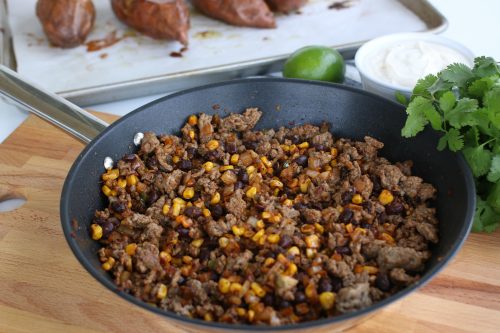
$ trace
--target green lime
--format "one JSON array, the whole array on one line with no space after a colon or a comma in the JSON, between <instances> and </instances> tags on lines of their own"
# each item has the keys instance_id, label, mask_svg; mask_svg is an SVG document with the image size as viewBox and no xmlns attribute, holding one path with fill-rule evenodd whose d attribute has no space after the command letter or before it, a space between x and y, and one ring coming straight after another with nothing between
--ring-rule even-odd
<instances>
[{"instance_id":1,"label":"green lime","mask_svg":"<svg viewBox=\"0 0 500 333\"><path fill-rule=\"evenodd\" d=\"M345 65L344 60L340 53L334 49L328 47L318 46L306 46L294 52L287 60L284 65L283 72L283 76L289 78L298 78L303 79L325 81L341 83L344 79L345 71Z\"/></svg>"}]
</instances>

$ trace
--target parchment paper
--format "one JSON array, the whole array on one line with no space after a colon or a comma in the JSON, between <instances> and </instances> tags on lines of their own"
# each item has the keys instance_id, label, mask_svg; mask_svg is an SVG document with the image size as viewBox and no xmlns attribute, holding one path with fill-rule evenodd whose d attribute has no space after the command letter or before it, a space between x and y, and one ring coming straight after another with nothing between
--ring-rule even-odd
<instances>
[{"instance_id":1,"label":"parchment paper","mask_svg":"<svg viewBox=\"0 0 500 333\"><path fill-rule=\"evenodd\" d=\"M170 56L171 52L180 51L181 45L177 42L159 41L140 35L125 38L113 46L94 52L88 52L85 46L69 49L61 49L50 46L35 13L36 0L7 0L18 73L52 91L61 92L142 78L195 70L267 57L287 54L305 45L317 44L333 46L365 40L388 33L425 30L425 23L396 0L357 0L352 7L340 10L327 9L335 0L312 0L297 14L277 15L277 29L261 29L233 27L204 16L192 9L189 49L179 58ZM87 40L101 39L116 29L118 37L132 31L115 18L108 0L94 0L97 13L95 26Z\"/></svg>"}]
</instances>

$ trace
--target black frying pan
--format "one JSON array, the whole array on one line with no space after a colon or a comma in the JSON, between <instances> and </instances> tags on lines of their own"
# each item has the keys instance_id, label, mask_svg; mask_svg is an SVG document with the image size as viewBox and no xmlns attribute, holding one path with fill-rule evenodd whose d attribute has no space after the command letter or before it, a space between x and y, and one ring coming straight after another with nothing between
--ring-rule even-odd
<instances>
[{"instance_id":1,"label":"black frying pan","mask_svg":"<svg viewBox=\"0 0 500 333\"><path fill-rule=\"evenodd\" d=\"M470 229L475 208L475 194L473 178L462 156L448 151L438 152L436 148L438 137L436 133L428 130L414 139L405 139L399 134L405 120L404 108L400 105L367 92L339 85L295 80L260 78L225 82L182 91L150 103L121 118L98 135L82 152L74 163L66 179L61 197L61 221L65 236L76 257L91 275L116 294L137 305L184 326L204 331L230 330L253 331L277 331L308 330L316 332L322 328L331 332L347 328L373 312L407 295L429 281L445 266L460 248ZM155 308L117 289L109 275L103 270L96 254L100 245L89 237L89 226L96 209L103 209L107 202L100 190L100 175L104 170L103 161L107 156L117 161L124 155L135 151L134 136L137 132L153 131L157 133L177 133L190 114L203 112L210 114L242 111L248 107L257 107L264 111L263 117L258 124L258 128L274 128L307 123L318 124L326 120L332 124L331 129L335 136L361 139L366 135L372 136L386 144L381 154L393 162L411 159L414 163L414 173L434 185L438 190L437 208L440 221L440 242L432 249L434 254L428 265L426 272L418 283L366 309L332 318L294 325L275 327L221 324L183 317ZM20 91L34 88L20 81L13 72L0 69L2 92L13 97L28 99L30 95L22 95ZM36 90L37 100L54 96ZM77 107L64 102L60 107L73 109ZM24 101L29 106L33 107L34 101ZM46 103L36 107L46 108Z\"/></svg>"}]
</instances>

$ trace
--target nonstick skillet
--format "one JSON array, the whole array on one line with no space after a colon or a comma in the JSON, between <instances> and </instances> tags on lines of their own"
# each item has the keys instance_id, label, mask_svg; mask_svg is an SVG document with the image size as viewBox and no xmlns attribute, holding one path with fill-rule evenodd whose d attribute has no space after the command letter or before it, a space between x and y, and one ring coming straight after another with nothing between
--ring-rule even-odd
<instances>
[{"instance_id":1,"label":"nonstick skillet","mask_svg":"<svg viewBox=\"0 0 500 333\"><path fill-rule=\"evenodd\" d=\"M68 243L77 258L92 276L117 295L140 307L156 313L168 320L175 320L178 325L199 331L219 331L223 329L230 331L336 331L352 326L375 311L407 295L432 279L450 260L456 253L469 233L475 208L475 191L472 175L462 156L448 151L439 152L435 149L438 137L434 131L427 131L415 138L405 139L399 134L405 120L404 109L401 105L364 91L339 85L306 81L271 78L246 79L208 85L179 92L152 102L126 115L109 126L72 104L23 81L16 73L0 66L0 91L44 118L52 121L86 143L90 142L77 158L67 176L61 196L60 211L62 227ZM256 128L274 128L308 123L319 124L323 121L328 121L335 136L357 139L361 139L367 134L386 144L380 154L393 162L411 159L414 163L414 173L434 185L439 190L436 204L440 226L440 242L433 249L433 255L420 281L398 293L365 309L331 318L298 324L274 327L214 323L185 317L155 308L117 289L110 276L103 270L96 254L100 245L89 237L89 228L94 212L106 207L106 200L100 190L100 175L104 170L105 159L117 161L124 155L136 151L137 133L148 131L172 134L177 133L190 114L203 112L210 114L242 111L248 107L257 107L265 112Z\"/></svg>"}]
</instances>

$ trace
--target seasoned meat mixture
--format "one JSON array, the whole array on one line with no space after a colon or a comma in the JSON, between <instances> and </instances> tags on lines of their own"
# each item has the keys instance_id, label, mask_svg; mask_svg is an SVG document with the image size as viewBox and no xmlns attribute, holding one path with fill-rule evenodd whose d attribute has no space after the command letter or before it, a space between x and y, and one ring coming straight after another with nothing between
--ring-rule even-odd
<instances>
[{"instance_id":1,"label":"seasoned meat mixture","mask_svg":"<svg viewBox=\"0 0 500 333\"><path fill-rule=\"evenodd\" d=\"M108 271L119 288L157 307L193 318L230 323L281 325L318 319L358 310L386 298L418 280L431 254L429 244L438 242L438 221L431 202L436 192L433 186L411 175L411 161L393 164L377 154L384 144L371 137L358 141L333 137L327 124L252 131L262 114L257 108L250 108L241 114L232 114L224 118L203 114L190 116L178 136L146 133L136 154L126 155L111 169L102 174L102 191L109 201L108 208L97 212L91 226L91 236L103 245L98 254L104 270Z\"/></svg>"}]
</instances>

